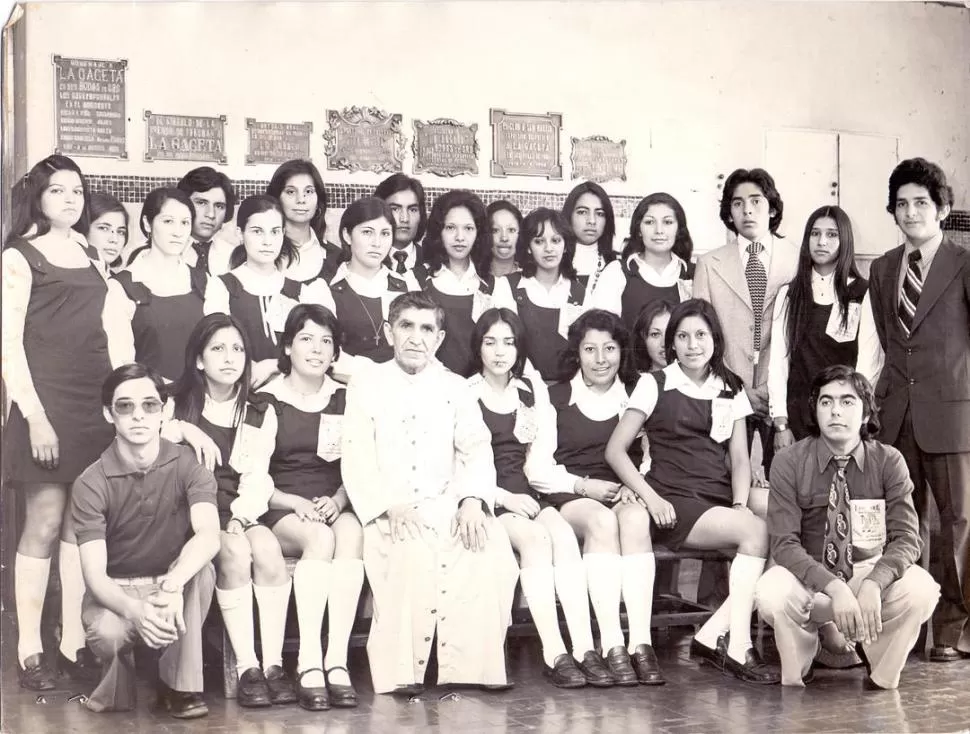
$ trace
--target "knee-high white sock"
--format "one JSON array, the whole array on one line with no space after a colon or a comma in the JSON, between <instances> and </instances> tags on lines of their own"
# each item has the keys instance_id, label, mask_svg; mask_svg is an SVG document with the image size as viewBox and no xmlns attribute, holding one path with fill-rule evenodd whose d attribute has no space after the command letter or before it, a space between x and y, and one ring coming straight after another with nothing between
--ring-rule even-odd
<instances>
[{"instance_id":1,"label":"knee-high white sock","mask_svg":"<svg viewBox=\"0 0 970 734\"><path fill-rule=\"evenodd\" d=\"M338 558L331 563L331 585L328 604L329 611L328 622L328 643L324 663L325 671L337 667L347 667L347 653L349 641L355 619L364 576L363 562L358 559ZM342 671L334 671L330 676L330 681L338 685L350 685L349 676Z\"/></svg>"},{"instance_id":2,"label":"knee-high white sock","mask_svg":"<svg viewBox=\"0 0 970 734\"><path fill-rule=\"evenodd\" d=\"M622 596L626 607L629 633L629 644L628 649L632 653L639 644L652 645L651 626L653 592L656 569L655 554L652 552L621 556L622 572Z\"/></svg>"},{"instance_id":3,"label":"knee-high white sock","mask_svg":"<svg viewBox=\"0 0 970 734\"><path fill-rule=\"evenodd\" d=\"M60 650L69 660L76 661L77 651L85 645L85 635L81 617L82 605L85 590L78 546L62 540L59 545L59 577L61 588L61 633Z\"/></svg>"},{"instance_id":4,"label":"knee-high white sock","mask_svg":"<svg viewBox=\"0 0 970 734\"><path fill-rule=\"evenodd\" d=\"M26 658L43 651L41 636L41 618L50 572L51 558L35 558L17 553L15 560L15 601L18 629L18 658L22 667Z\"/></svg>"},{"instance_id":5,"label":"knee-high white sock","mask_svg":"<svg viewBox=\"0 0 970 734\"><path fill-rule=\"evenodd\" d=\"M329 592L331 579L332 565L329 561L317 560L301 560L296 565L293 576L293 582L297 605L297 611L300 633L300 642L298 660L298 673L312 668L323 669L321 629ZM304 684L311 687L324 685L324 677L322 672L312 674L304 680Z\"/></svg>"},{"instance_id":6,"label":"knee-high white sock","mask_svg":"<svg viewBox=\"0 0 970 734\"><path fill-rule=\"evenodd\" d=\"M271 666L282 666L282 650L285 634L285 627L286 617L292 586L288 580L285 584L274 586L263 586L253 585L253 590L257 603L258 608L263 670L268 670Z\"/></svg>"},{"instance_id":7,"label":"knee-high white sock","mask_svg":"<svg viewBox=\"0 0 970 734\"><path fill-rule=\"evenodd\" d=\"M623 646L623 636L620 622L621 572L620 555L608 553L589 553L582 556L586 567L587 585L600 632L600 644L604 654L616 646Z\"/></svg>"},{"instance_id":8,"label":"knee-high white sock","mask_svg":"<svg viewBox=\"0 0 970 734\"><path fill-rule=\"evenodd\" d=\"M731 564L729 579L730 587L729 599L725 602L730 605L730 636L728 648L728 656L741 663L747 650L752 646L750 633L751 617L754 606L755 587L764 569L766 559L738 553Z\"/></svg>"},{"instance_id":9,"label":"knee-high white sock","mask_svg":"<svg viewBox=\"0 0 970 734\"><path fill-rule=\"evenodd\" d=\"M716 649L718 637L724 634L728 631L730 622L730 596L712 615L698 631L693 638L710 649Z\"/></svg>"},{"instance_id":10,"label":"knee-high white sock","mask_svg":"<svg viewBox=\"0 0 970 734\"><path fill-rule=\"evenodd\" d=\"M555 599L555 587L553 566L549 565L522 568L520 574L520 582L541 641L543 658L547 666L551 667L557 657L565 653L566 649L560 631Z\"/></svg>"},{"instance_id":11,"label":"knee-high white sock","mask_svg":"<svg viewBox=\"0 0 970 734\"><path fill-rule=\"evenodd\" d=\"M594 648L591 629L591 621L589 608L590 602L586 579L585 565L579 561L554 566L555 585L566 621L572 646L572 654L577 661L581 661L584 653Z\"/></svg>"},{"instance_id":12,"label":"knee-high white sock","mask_svg":"<svg viewBox=\"0 0 970 734\"><path fill-rule=\"evenodd\" d=\"M222 615L223 623L236 657L236 668L239 675L251 668L260 666L255 650L253 610L253 585L249 583L241 587L233 589L215 589L215 596Z\"/></svg>"}]
</instances>

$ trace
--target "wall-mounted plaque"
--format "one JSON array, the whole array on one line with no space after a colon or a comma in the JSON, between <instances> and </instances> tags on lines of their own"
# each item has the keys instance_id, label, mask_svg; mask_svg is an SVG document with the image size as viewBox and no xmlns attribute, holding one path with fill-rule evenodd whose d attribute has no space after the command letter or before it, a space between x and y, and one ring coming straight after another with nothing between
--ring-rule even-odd
<instances>
[{"instance_id":1,"label":"wall-mounted plaque","mask_svg":"<svg viewBox=\"0 0 970 734\"><path fill-rule=\"evenodd\" d=\"M224 132L227 116L209 117L161 114L146 110L144 114L146 134L144 161L149 162L160 160L198 161L227 164L227 157L225 151Z\"/></svg>"},{"instance_id":2,"label":"wall-mounted plaque","mask_svg":"<svg viewBox=\"0 0 970 734\"><path fill-rule=\"evenodd\" d=\"M440 118L429 121L413 120L415 136L412 142L412 148L414 155L414 174L428 172L441 176L453 176L465 173L478 175L477 158L479 147L476 137L478 124L464 125L454 120Z\"/></svg>"},{"instance_id":3,"label":"wall-mounted plaque","mask_svg":"<svg viewBox=\"0 0 970 734\"><path fill-rule=\"evenodd\" d=\"M571 137L572 149L570 159L572 168L571 175L573 179L581 178L597 182L616 180L626 181L626 167L627 159L625 149L626 141L622 140L617 143L604 136L592 136L584 138Z\"/></svg>"},{"instance_id":4,"label":"wall-mounted plaque","mask_svg":"<svg viewBox=\"0 0 970 734\"><path fill-rule=\"evenodd\" d=\"M401 172L407 142L401 130L402 114L390 114L372 107L362 107L352 106L341 111L328 110L329 129L323 133L326 144L325 154L328 160L328 169L335 170L386 172Z\"/></svg>"},{"instance_id":5,"label":"wall-mounted plaque","mask_svg":"<svg viewBox=\"0 0 970 734\"><path fill-rule=\"evenodd\" d=\"M310 137L313 127L311 122L295 123L281 123L257 121L253 118L246 118L246 125L249 135L249 150L244 161L248 165L260 163L278 164L293 159L310 159Z\"/></svg>"},{"instance_id":6,"label":"wall-mounted plaque","mask_svg":"<svg viewBox=\"0 0 970 734\"><path fill-rule=\"evenodd\" d=\"M490 109L490 118L493 134L493 157L490 170L493 177L505 177L510 175L541 176L554 180L562 180L562 167L560 161L560 133L562 122L562 115L558 113L536 114L509 113L500 109Z\"/></svg>"},{"instance_id":7,"label":"wall-mounted plaque","mask_svg":"<svg viewBox=\"0 0 970 734\"><path fill-rule=\"evenodd\" d=\"M55 69L55 108L56 142L55 153L75 156L127 158L126 139L126 74L127 60L104 60L64 57L54 54L53 61Z\"/></svg>"}]
</instances>

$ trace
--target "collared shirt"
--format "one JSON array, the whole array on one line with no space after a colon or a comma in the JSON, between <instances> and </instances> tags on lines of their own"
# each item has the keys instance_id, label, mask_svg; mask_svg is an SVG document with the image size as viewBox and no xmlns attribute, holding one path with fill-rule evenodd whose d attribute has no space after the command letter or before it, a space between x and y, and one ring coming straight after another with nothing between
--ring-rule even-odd
<instances>
[{"instance_id":1,"label":"collared shirt","mask_svg":"<svg viewBox=\"0 0 970 734\"><path fill-rule=\"evenodd\" d=\"M909 255L918 249L922 255L919 264L922 279L925 284L927 278L936 254L943 240L943 234L941 231L935 238L918 248L906 239L900 268L897 277L897 304L902 293L902 288L909 265Z\"/></svg>"},{"instance_id":2,"label":"collared shirt","mask_svg":"<svg viewBox=\"0 0 970 734\"><path fill-rule=\"evenodd\" d=\"M139 470L127 463L118 450L117 439L75 482L71 492L72 513L78 544L99 540L105 540L107 555L107 575L115 579L164 574L176 559L192 532L189 508L196 503L216 503L216 483L212 473L198 463L192 450L161 439L157 458L147 470Z\"/></svg>"},{"instance_id":3,"label":"collared shirt","mask_svg":"<svg viewBox=\"0 0 970 734\"><path fill-rule=\"evenodd\" d=\"M708 375L703 384L698 385L684 373L677 361L664 368L664 391L677 390L686 396L700 400L712 400L719 397L727 387L721 378L712 374ZM629 399L628 407L640 411L648 418L656 407L659 396L658 384L655 376L649 373L642 375ZM747 394L742 388L732 397L732 420L737 421L745 418L753 413Z\"/></svg>"},{"instance_id":4,"label":"collared shirt","mask_svg":"<svg viewBox=\"0 0 970 734\"><path fill-rule=\"evenodd\" d=\"M821 562L828 507L828 495L836 470L832 451L820 437L809 437L778 453L772 464L767 521L772 559L792 573L800 582L813 591L821 591L836 577ZM920 545L917 516L912 499L913 485L903 457L897 449L873 440L859 442L851 454L852 459L846 468L850 496L854 499L885 499L886 546L868 577L884 589L900 577L920 556Z\"/></svg>"},{"instance_id":5,"label":"collared shirt","mask_svg":"<svg viewBox=\"0 0 970 734\"><path fill-rule=\"evenodd\" d=\"M364 298L381 298L387 293L391 292L388 285L388 278L394 278L404 281L408 291L414 291L421 290L414 277L413 273L409 272L402 275L394 273L388 268L382 265L370 279L350 270L345 261L338 268L330 283L331 287L344 279L353 291ZM400 294L395 291L395 296Z\"/></svg>"},{"instance_id":6,"label":"collared shirt","mask_svg":"<svg viewBox=\"0 0 970 734\"><path fill-rule=\"evenodd\" d=\"M413 242L407 245L403 248L399 248L395 246L392 247L388 255L388 259L392 267L396 273L397 259L393 256L397 253L404 252L407 256L404 261L405 266L408 271L413 270L417 264L417 248Z\"/></svg>"},{"instance_id":7,"label":"collared shirt","mask_svg":"<svg viewBox=\"0 0 970 734\"><path fill-rule=\"evenodd\" d=\"M320 242L315 232L311 230L310 239L306 242L298 245L293 243L299 255L289 264L284 272L288 278L302 282L307 282L319 276L327 256L327 252Z\"/></svg>"},{"instance_id":8,"label":"collared shirt","mask_svg":"<svg viewBox=\"0 0 970 734\"><path fill-rule=\"evenodd\" d=\"M475 266L469 262L467 269L460 275L456 275L451 269L446 266L439 268L432 277L436 289L440 292L447 295L462 296L472 295L479 290L482 281L478 275Z\"/></svg>"},{"instance_id":9,"label":"collared shirt","mask_svg":"<svg viewBox=\"0 0 970 734\"><path fill-rule=\"evenodd\" d=\"M246 292L255 296L269 297L281 294L286 278L282 272L276 270L269 274L265 274L248 267L244 263L231 271L232 275L236 277ZM224 282L220 277L209 277L206 289L203 308L204 315L214 313L230 313L230 294ZM321 305L329 309L332 313L336 312L332 295L326 281L321 277L311 282L302 284L300 288L299 303L307 303ZM287 313L283 313L280 321L285 321ZM282 331L282 322L276 330Z\"/></svg>"},{"instance_id":10,"label":"collared shirt","mask_svg":"<svg viewBox=\"0 0 970 734\"><path fill-rule=\"evenodd\" d=\"M596 272L600 264L600 255L598 247L598 242L588 245L577 242L573 259L573 265L578 275L591 275Z\"/></svg>"},{"instance_id":11,"label":"collared shirt","mask_svg":"<svg viewBox=\"0 0 970 734\"><path fill-rule=\"evenodd\" d=\"M758 255L766 273L769 272L771 259L773 250L773 238L771 234L767 234L758 240L764 248ZM745 272L750 254L746 248L753 242L738 233L737 240L741 263L742 273Z\"/></svg>"},{"instance_id":12,"label":"collared shirt","mask_svg":"<svg viewBox=\"0 0 970 734\"><path fill-rule=\"evenodd\" d=\"M681 278L682 273L686 265L680 257L672 254L670 262L659 271L642 259L638 253L633 253L626 259L627 269L633 271L645 282L658 288L676 286ZM631 267L635 264L636 268Z\"/></svg>"}]
</instances>

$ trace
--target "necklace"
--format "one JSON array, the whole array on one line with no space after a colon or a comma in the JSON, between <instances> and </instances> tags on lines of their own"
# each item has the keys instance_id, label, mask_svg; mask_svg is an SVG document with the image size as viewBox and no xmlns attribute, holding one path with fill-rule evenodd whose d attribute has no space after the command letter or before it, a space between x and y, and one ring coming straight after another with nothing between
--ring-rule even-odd
<instances>
[{"instance_id":1,"label":"necklace","mask_svg":"<svg viewBox=\"0 0 970 734\"><path fill-rule=\"evenodd\" d=\"M352 288L348 284L348 289L354 294L358 301L371 326L373 333L373 337L372 337L375 347L380 346L381 338L381 327L383 324L383 319L379 320L376 324L361 296Z\"/></svg>"}]
</instances>

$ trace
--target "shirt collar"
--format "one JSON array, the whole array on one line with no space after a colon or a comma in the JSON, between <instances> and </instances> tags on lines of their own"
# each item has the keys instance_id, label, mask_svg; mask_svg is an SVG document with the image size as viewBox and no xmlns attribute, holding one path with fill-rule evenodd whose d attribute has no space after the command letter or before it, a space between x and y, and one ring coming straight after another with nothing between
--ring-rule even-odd
<instances>
[{"instance_id":1,"label":"shirt collar","mask_svg":"<svg viewBox=\"0 0 970 734\"><path fill-rule=\"evenodd\" d=\"M626 260L627 268L635 272L640 272L643 268L648 267L655 272L658 272L641 260L639 253L634 252L629 255ZM685 265L684 260L675 254L671 253L671 262L658 273L662 276L675 269L678 274L684 269Z\"/></svg>"},{"instance_id":2,"label":"shirt collar","mask_svg":"<svg viewBox=\"0 0 970 734\"><path fill-rule=\"evenodd\" d=\"M518 285L519 288L525 289L531 284L535 287L544 289L544 286L533 276L521 278ZM564 287L568 289L571 285L571 280L560 274L556 282L553 286L552 290L560 289Z\"/></svg>"},{"instance_id":3,"label":"shirt collar","mask_svg":"<svg viewBox=\"0 0 970 734\"><path fill-rule=\"evenodd\" d=\"M824 440L820 436L812 439L816 442L815 450L817 462L817 467L820 474L824 472L835 455ZM860 440L856 447L849 454L854 460L860 471L864 471L865 445L865 441Z\"/></svg>"},{"instance_id":4,"label":"shirt collar","mask_svg":"<svg viewBox=\"0 0 970 734\"><path fill-rule=\"evenodd\" d=\"M690 377L685 374L676 360L663 369L665 375L664 390L666 391L694 384ZM715 374L711 373L707 377L704 383L701 387L702 390L723 391L725 387L723 380Z\"/></svg>"},{"instance_id":5,"label":"shirt collar","mask_svg":"<svg viewBox=\"0 0 970 734\"><path fill-rule=\"evenodd\" d=\"M747 248L753 241L739 234L737 236L737 242L742 258L747 254ZM759 240L764 249L764 253L770 254L773 244L773 238L771 234L767 234Z\"/></svg>"},{"instance_id":6,"label":"shirt collar","mask_svg":"<svg viewBox=\"0 0 970 734\"><path fill-rule=\"evenodd\" d=\"M337 389L342 386L328 375L325 375L320 389L315 393L308 395L303 395L298 393L290 387L285 378L281 376L272 380L259 391L272 395L280 400L307 412L312 412L316 410L323 410L330 402Z\"/></svg>"},{"instance_id":7,"label":"shirt collar","mask_svg":"<svg viewBox=\"0 0 970 734\"><path fill-rule=\"evenodd\" d=\"M150 467L144 472L134 467L120 455L117 437L101 455L102 469L107 477L118 477L141 473L147 473L178 459L179 451L177 446L164 439L160 439L160 446L158 455Z\"/></svg>"},{"instance_id":8,"label":"shirt collar","mask_svg":"<svg viewBox=\"0 0 970 734\"><path fill-rule=\"evenodd\" d=\"M472 284L473 280L476 288L480 280L475 267L473 263L469 262L468 267L461 276L457 276L445 265L437 269L432 277L436 279L441 278L461 284Z\"/></svg>"},{"instance_id":9,"label":"shirt collar","mask_svg":"<svg viewBox=\"0 0 970 734\"><path fill-rule=\"evenodd\" d=\"M488 386L485 379L481 373L477 373L466 379L467 383L473 394L480 395ZM527 383L520 378L512 377L505 389L505 393L515 390L515 391L522 390L526 392L532 393L533 391Z\"/></svg>"},{"instance_id":10,"label":"shirt collar","mask_svg":"<svg viewBox=\"0 0 970 734\"><path fill-rule=\"evenodd\" d=\"M624 384L618 377L614 379L613 384L606 393L595 392L588 387L583 378L581 369L570 381L571 392L569 406L591 400L600 402L615 401L618 407L629 400Z\"/></svg>"},{"instance_id":11,"label":"shirt collar","mask_svg":"<svg viewBox=\"0 0 970 734\"><path fill-rule=\"evenodd\" d=\"M914 246L907 240L904 246L904 254L907 258L910 253L918 249L921 254L921 258L924 263L932 261L943 240L943 233L941 230L940 234L931 241L918 248Z\"/></svg>"},{"instance_id":12,"label":"shirt collar","mask_svg":"<svg viewBox=\"0 0 970 734\"><path fill-rule=\"evenodd\" d=\"M360 276L349 271L348 263L344 262L339 265L335 274L331 280L331 285L338 283L342 280L347 280L349 283L352 279L360 283L366 283L373 282L364 279ZM391 271L385 265L381 265L378 275L375 276L374 281L381 282L379 278L384 277L385 289L386 287L386 278L393 275Z\"/></svg>"}]
</instances>

